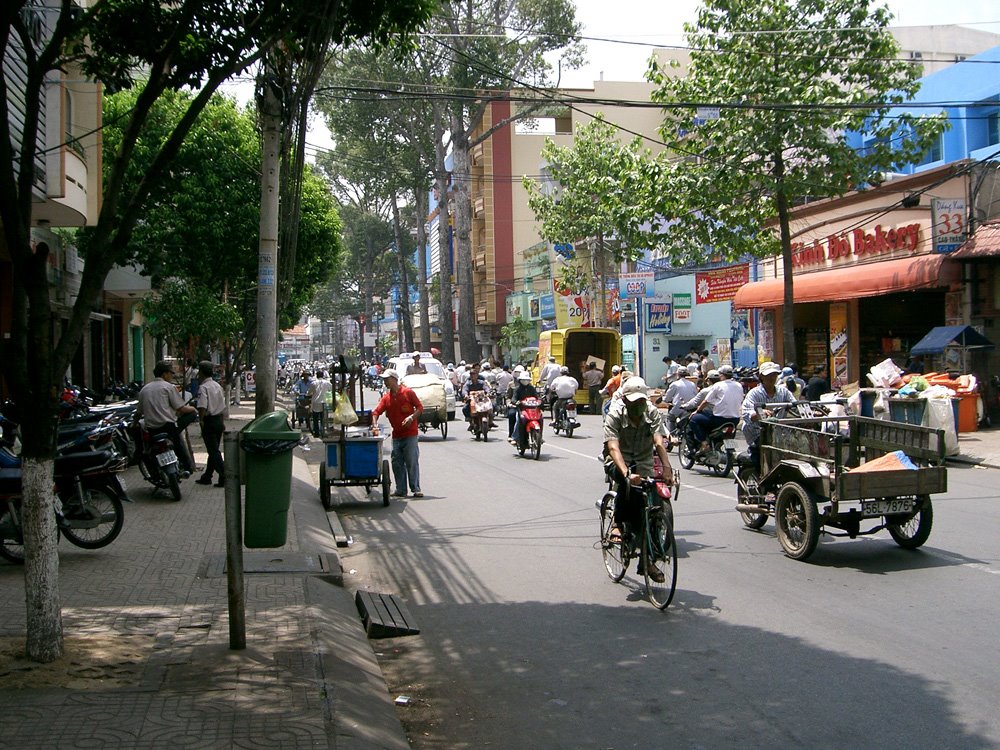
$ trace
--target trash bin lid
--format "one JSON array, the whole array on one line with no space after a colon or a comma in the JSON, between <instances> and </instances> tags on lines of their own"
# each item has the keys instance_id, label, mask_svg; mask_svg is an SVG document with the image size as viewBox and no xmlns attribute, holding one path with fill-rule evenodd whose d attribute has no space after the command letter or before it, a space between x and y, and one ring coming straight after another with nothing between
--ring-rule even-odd
<instances>
[{"instance_id":1,"label":"trash bin lid","mask_svg":"<svg viewBox=\"0 0 1000 750\"><path fill-rule=\"evenodd\" d=\"M241 429L241 439L266 440L291 440L298 441L300 437L299 431L291 429L288 422L288 413L283 410L276 410L256 418Z\"/></svg>"}]
</instances>

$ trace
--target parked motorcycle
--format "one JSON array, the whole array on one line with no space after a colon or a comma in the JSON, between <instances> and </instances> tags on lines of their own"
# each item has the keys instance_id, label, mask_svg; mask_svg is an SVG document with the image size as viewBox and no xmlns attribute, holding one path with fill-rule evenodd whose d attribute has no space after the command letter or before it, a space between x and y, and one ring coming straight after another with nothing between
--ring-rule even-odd
<instances>
[{"instance_id":1,"label":"parked motorcycle","mask_svg":"<svg viewBox=\"0 0 1000 750\"><path fill-rule=\"evenodd\" d=\"M557 435L561 432L565 432L566 437L571 438L575 429L581 425L576 419L577 411L577 405L574 399L569 399L565 400L565 404L561 404L561 400L557 400L553 407L553 416L552 427Z\"/></svg>"},{"instance_id":2,"label":"parked motorcycle","mask_svg":"<svg viewBox=\"0 0 1000 750\"><path fill-rule=\"evenodd\" d=\"M56 517L58 531L75 545L87 549L96 549L110 544L121 531L124 518L123 501L129 501L124 483L119 476L126 468L125 458L112 449L93 452L78 452L55 456L54 473L57 502ZM0 447L0 555L16 564L24 561L24 542L21 510L22 502L21 459L5 447Z\"/></svg>"},{"instance_id":3,"label":"parked motorcycle","mask_svg":"<svg viewBox=\"0 0 1000 750\"><path fill-rule=\"evenodd\" d=\"M140 419L131 425L130 430L135 446L135 459L145 480L153 484L156 489L167 489L174 501L180 501L182 497L180 486L180 468L178 458L174 450L171 438L167 433L150 433L145 427L144 420Z\"/></svg>"},{"instance_id":4,"label":"parked motorcycle","mask_svg":"<svg viewBox=\"0 0 1000 750\"><path fill-rule=\"evenodd\" d=\"M516 404L518 411L518 418L520 422L519 438L516 447L521 457L530 449L536 461L540 458L543 439L543 422L542 401L535 397L526 397Z\"/></svg>"},{"instance_id":5,"label":"parked motorcycle","mask_svg":"<svg viewBox=\"0 0 1000 750\"><path fill-rule=\"evenodd\" d=\"M493 404L489 391L482 390L478 391L471 391L469 395L469 402L470 424L474 436L477 441L481 439L486 443L493 416Z\"/></svg>"},{"instance_id":6,"label":"parked motorcycle","mask_svg":"<svg viewBox=\"0 0 1000 750\"><path fill-rule=\"evenodd\" d=\"M675 434L671 438L677 446L679 459L682 468L690 470L696 463L711 470L714 475L722 477L728 476L733 466L737 449L736 442L736 422L724 424L712 430L707 437L708 449L703 452L693 435L690 423L691 414L677 417Z\"/></svg>"}]
</instances>

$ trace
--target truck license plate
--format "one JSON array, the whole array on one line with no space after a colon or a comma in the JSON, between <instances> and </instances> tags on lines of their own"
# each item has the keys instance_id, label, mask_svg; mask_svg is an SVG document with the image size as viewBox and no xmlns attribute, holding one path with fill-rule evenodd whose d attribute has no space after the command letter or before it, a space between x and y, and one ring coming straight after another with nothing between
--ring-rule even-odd
<instances>
[{"instance_id":1,"label":"truck license plate","mask_svg":"<svg viewBox=\"0 0 1000 750\"><path fill-rule=\"evenodd\" d=\"M178 461L176 455L171 449L162 453L157 454L157 458L158 464L162 467Z\"/></svg>"},{"instance_id":2,"label":"truck license plate","mask_svg":"<svg viewBox=\"0 0 1000 750\"><path fill-rule=\"evenodd\" d=\"M893 498L891 499L886 499L866 501L862 501L862 512L865 517L875 517L890 514L896 514L909 513L913 511L913 498Z\"/></svg>"}]
</instances>

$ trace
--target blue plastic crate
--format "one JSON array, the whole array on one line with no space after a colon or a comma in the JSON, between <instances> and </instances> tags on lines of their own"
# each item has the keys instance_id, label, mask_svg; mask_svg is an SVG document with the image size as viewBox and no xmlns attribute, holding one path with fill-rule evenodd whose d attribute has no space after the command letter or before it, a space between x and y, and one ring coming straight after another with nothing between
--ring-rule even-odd
<instances>
[{"instance_id":1,"label":"blue plastic crate","mask_svg":"<svg viewBox=\"0 0 1000 750\"><path fill-rule=\"evenodd\" d=\"M382 438L355 438L348 439L343 443L344 451L344 476L348 478L378 478L380 473L381 449Z\"/></svg>"}]
</instances>

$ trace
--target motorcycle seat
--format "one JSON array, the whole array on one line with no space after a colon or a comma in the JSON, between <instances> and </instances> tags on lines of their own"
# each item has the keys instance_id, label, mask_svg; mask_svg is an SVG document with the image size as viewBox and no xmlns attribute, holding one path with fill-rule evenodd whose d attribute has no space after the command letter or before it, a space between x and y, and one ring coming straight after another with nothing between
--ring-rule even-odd
<instances>
[{"instance_id":1,"label":"motorcycle seat","mask_svg":"<svg viewBox=\"0 0 1000 750\"><path fill-rule=\"evenodd\" d=\"M93 452L83 452L73 453L57 456L55 460L55 475L75 475L102 468L113 460L113 452L108 450Z\"/></svg>"}]
</instances>

